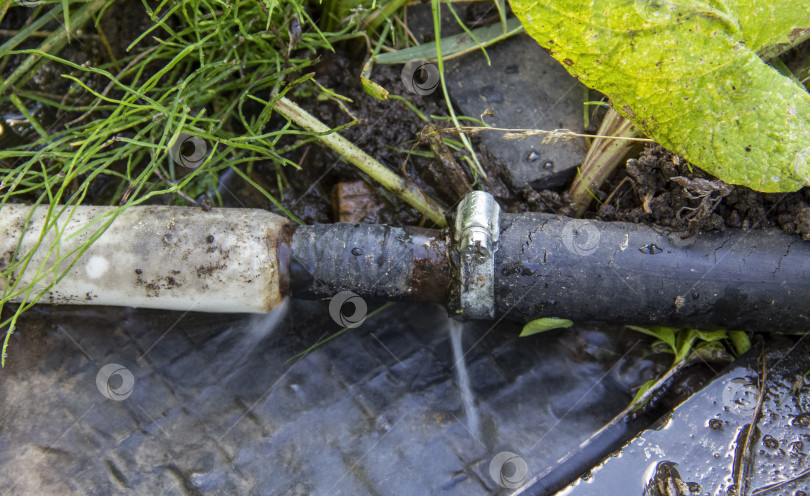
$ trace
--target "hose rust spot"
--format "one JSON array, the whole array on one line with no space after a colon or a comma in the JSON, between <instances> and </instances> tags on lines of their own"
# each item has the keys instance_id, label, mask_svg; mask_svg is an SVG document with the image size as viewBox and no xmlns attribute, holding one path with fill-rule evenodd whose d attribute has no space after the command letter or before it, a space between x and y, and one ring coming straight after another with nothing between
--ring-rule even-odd
<instances>
[{"instance_id":1,"label":"hose rust spot","mask_svg":"<svg viewBox=\"0 0 810 496\"><path fill-rule=\"evenodd\" d=\"M291 294L290 275L290 267L291 245L292 237L297 227L292 224L285 224L280 229L277 238L275 252L276 256L276 265L278 269L278 283L280 296L283 298Z\"/></svg>"},{"instance_id":2,"label":"hose rust spot","mask_svg":"<svg viewBox=\"0 0 810 496\"><path fill-rule=\"evenodd\" d=\"M432 230L417 228L408 228L407 230L411 237L413 245L412 297L416 301L426 301L444 303L448 301L451 278L450 264L447 255L447 244L444 231Z\"/></svg>"}]
</instances>

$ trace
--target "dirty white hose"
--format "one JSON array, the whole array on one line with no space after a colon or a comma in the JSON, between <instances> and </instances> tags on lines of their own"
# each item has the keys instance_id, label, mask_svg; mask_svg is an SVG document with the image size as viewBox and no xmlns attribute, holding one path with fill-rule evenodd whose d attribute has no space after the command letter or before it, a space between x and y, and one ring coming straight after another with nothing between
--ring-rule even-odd
<instances>
[{"instance_id":1,"label":"dirty white hose","mask_svg":"<svg viewBox=\"0 0 810 496\"><path fill-rule=\"evenodd\" d=\"M284 218L259 209L215 209L207 212L199 208L156 206L134 206L121 213L104 233L87 249L64 277L41 298L41 303L110 305L210 312L266 312L283 301L281 286L286 283L286 267L280 267L275 248L289 236ZM59 228L65 227L58 246L61 257L88 240L109 217L78 234L79 229L113 209L109 207L79 206L70 220L66 221L69 209L56 221ZM31 210L30 206L7 205L0 209L0 274L8 269ZM14 270L11 281L19 279L15 293L29 286L43 260L47 259L41 274L55 264L56 249L48 257L48 251L57 235L51 227L22 275L19 266ZM17 259L30 252L40 237L49 207L41 206L35 209L25 233ZM56 277L53 272L35 284L32 296L45 289ZM74 255L63 261L59 273L67 268ZM4 292L7 281L4 276L0 281L0 295ZM13 297L10 302L21 301L24 293Z\"/></svg>"}]
</instances>

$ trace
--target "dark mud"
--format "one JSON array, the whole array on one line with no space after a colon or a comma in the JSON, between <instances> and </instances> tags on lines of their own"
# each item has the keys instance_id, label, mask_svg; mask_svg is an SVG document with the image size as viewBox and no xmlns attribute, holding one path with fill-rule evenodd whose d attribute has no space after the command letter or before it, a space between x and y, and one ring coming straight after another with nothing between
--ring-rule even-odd
<instances>
[{"instance_id":1,"label":"dark mud","mask_svg":"<svg viewBox=\"0 0 810 496\"><path fill-rule=\"evenodd\" d=\"M58 53L59 57L80 65L98 66L109 63L112 56L119 59L127 55L126 48L152 24L141 2L136 0L122 0L115 3L113 7L105 10L96 29L91 22L72 37L72 41ZM46 98L71 106L91 105L95 97L68 78L62 77L67 67L47 60L27 82L24 89ZM59 110L55 112L52 106L36 106L28 109L49 131L61 130L66 122L78 116ZM0 23L0 28L9 30L0 37L0 43L6 42L16 31L24 28L29 22L30 9L11 8ZM52 20L38 30L43 36L29 36L13 49L37 49L44 39L44 34L61 29L61 21ZM75 71L68 74L78 77L89 87L100 93L109 82L107 78L96 74ZM0 74L6 79L28 55L3 56L0 62ZM0 104L0 116L17 113L16 108L5 98ZM37 134L32 129L24 127L19 129L24 138ZM116 73L120 68L108 68L111 72ZM147 1L153 8L157 3ZM155 69L161 68L157 63Z\"/></svg>"},{"instance_id":2,"label":"dark mud","mask_svg":"<svg viewBox=\"0 0 810 496\"><path fill-rule=\"evenodd\" d=\"M627 165L616 172L596 194L603 200L611 199L598 207L595 215L602 220L654 224L687 231L693 234L699 231L720 230L727 228L753 229L769 227L778 227L789 233L801 234L804 239L810 239L810 190L806 189L793 193L758 193L746 187L725 184L688 163L682 158L656 144L645 148L637 159L628 160Z\"/></svg>"},{"instance_id":3,"label":"dark mud","mask_svg":"<svg viewBox=\"0 0 810 496\"><path fill-rule=\"evenodd\" d=\"M429 124L423 120L403 102L391 99L384 101L374 99L364 92L360 79L363 63L346 51L325 55L315 69L315 79L322 85L351 100L340 105L331 100L324 101L312 98L298 100L301 106L333 128L356 119L357 123L340 134L383 164L414 183L429 195L450 208L459 199L442 184L438 182L436 172L446 170L447 158L454 161L472 183L469 169L462 163L462 153L452 151L437 159L412 153L431 152L431 141L420 136ZM295 213L319 222L333 222L340 216L330 207L334 189L339 182L363 178L378 190L378 206L376 214L372 218L378 222L399 225L411 225L423 222L420 214L391 195L381 191L376 182L367 178L352 165L347 163L331 150L313 144L295 151L289 158L302 166L304 174L296 173L295 178L288 176L294 189L305 193L287 206ZM429 95L410 94L402 83L399 66L378 65L373 67L372 80L392 93L401 96L427 117L438 116L429 123L439 128L448 127L449 121L440 119L447 116L447 107L439 91ZM486 188L503 202L514 202L517 197L506 183L504 169L473 141L485 170L492 180Z\"/></svg>"},{"instance_id":4,"label":"dark mud","mask_svg":"<svg viewBox=\"0 0 810 496\"><path fill-rule=\"evenodd\" d=\"M314 98L300 98L296 100L303 108L332 128L357 119L357 123L341 133L348 140L389 168L401 174L403 167L409 178L435 199L441 197L435 193L440 188L428 185L417 171L427 171L424 157L409 155L410 149L425 150L429 145L417 145L418 134L426 124L402 102L393 100L382 101L372 98L363 91L360 79L363 61L353 60L345 51L327 55L315 66L315 79L322 85L352 101L342 103L343 109L334 101L320 101ZM337 212L333 212L331 200L333 189L341 182L365 178L377 191L378 214L373 217L377 222L401 225L411 225L419 223L421 216L415 210L382 191L380 187L331 150L312 143L294 151L288 158L301 166L302 170L287 175L294 191L288 207L305 221L330 222L337 220ZM437 96L408 95L401 81L398 68L387 66L374 67L373 80L393 93L403 95L425 115L445 115L446 111Z\"/></svg>"}]
</instances>

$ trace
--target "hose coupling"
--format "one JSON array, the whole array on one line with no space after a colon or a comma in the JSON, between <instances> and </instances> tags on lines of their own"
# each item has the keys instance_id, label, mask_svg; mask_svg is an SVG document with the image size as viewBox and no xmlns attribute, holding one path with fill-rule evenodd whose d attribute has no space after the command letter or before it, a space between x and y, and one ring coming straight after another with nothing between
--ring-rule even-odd
<instances>
[{"instance_id":1,"label":"hose coupling","mask_svg":"<svg viewBox=\"0 0 810 496\"><path fill-rule=\"evenodd\" d=\"M465 196L458 206L455 225L454 238L459 257L459 266L458 280L460 284L459 291L459 308L464 319L493 319L495 312L494 289L494 255L498 248L500 207L491 194L481 191L473 191Z\"/></svg>"}]
</instances>

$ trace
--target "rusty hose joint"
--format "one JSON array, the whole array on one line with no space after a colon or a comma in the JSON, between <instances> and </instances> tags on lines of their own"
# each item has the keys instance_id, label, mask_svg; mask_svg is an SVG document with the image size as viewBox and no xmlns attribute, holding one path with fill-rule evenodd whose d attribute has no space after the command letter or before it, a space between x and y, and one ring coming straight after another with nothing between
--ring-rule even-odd
<instances>
[{"instance_id":1,"label":"rusty hose joint","mask_svg":"<svg viewBox=\"0 0 810 496\"><path fill-rule=\"evenodd\" d=\"M298 227L292 237L290 248L290 291L294 297L309 299L329 298L342 291L350 291L368 300L390 300L447 302L450 283L450 272L444 231L407 227L395 227L382 225L338 223Z\"/></svg>"}]
</instances>

